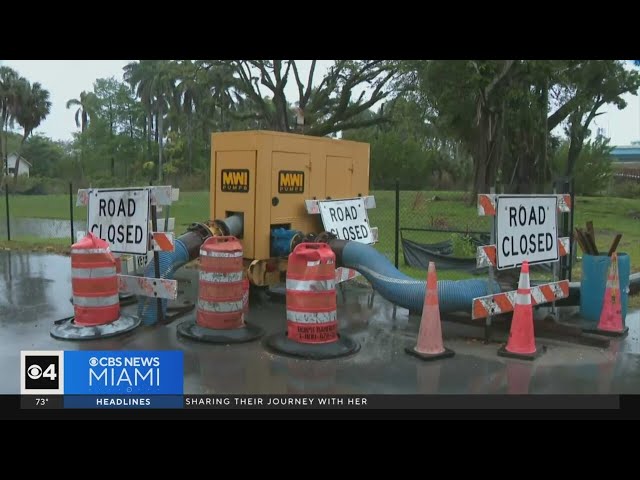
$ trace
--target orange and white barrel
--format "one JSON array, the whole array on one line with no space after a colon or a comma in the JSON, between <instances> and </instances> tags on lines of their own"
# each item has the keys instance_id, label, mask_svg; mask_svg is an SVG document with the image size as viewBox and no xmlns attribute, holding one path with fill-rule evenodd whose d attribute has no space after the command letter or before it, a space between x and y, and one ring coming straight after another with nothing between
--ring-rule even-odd
<instances>
[{"instance_id":1,"label":"orange and white barrel","mask_svg":"<svg viewBox=\"0 0 640 480\"><path fill-rule=\"evenodd\" d=\"M295 247L288 260L286 283L287 338L300 343L317 344L334 342L338 340L337 307L335 285L335 255L327 243L301 243Z\"/></svg>"},{"instance_id":2,"label":"orange and white barrel","mask_svg":"<svg viewBox=\"0 0 640 480\"><path fill-rule=\"evenodd\" d=\"M110 251L108 243L89 232L85 237L71 246L72 282L74 314L74 324L81 326L94 326L107 324L116 321L120 316L120 302L119 298L116 260Z\"/></svg>"},{"instance_id":3,"label":"orange and white barrel","mask_svg":"<svg viewBox=\"0 0 640 480\"><path fill-rule=\"evenodd\" d=\"M247 315L249 311L249 299L250 283L249 279L245 276L243 280L243 312L246 316Z\"/></svg>"},{"instance_id":4,"label":"orange and white barrel","mask_svg":"<svg viewBox=\"0 0 640 480\"><path fill-rule=\"evenodd\" d=\"M113 254L116 266L116 272L117 274L121 274L122 272L122 261L121 256L117 254Z\"/></svg>"},{"instance_id":5,"label":"orange and white barrel","mask_svg":"<svg viewBox=\"0 0 640 480\"><path fill-rule=\"evenodd\" d=\"M243 247L236 237L230 236L215 236L207 239L202 246L200 252L199 290L196 319L196 324L206 329L234 329L244 327L244 297L245 289L243 274Z\"/></svg>"}]
</instances>

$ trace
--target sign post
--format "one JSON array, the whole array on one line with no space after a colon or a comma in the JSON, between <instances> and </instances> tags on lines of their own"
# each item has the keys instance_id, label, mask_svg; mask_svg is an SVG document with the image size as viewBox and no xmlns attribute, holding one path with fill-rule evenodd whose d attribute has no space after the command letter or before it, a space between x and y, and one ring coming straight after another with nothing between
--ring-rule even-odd
<instances>
[{"instance_id":1,"label":"sign post","mask_svg":"<svg viewBox=\"0 0 640 480\"><path fill-rule=\"evenodd\" d=\"M155 248L153 253L154 261L154 270L155 278L161 278L160 266L159 257L159 253ZM154 203L151 206L151 214L152 228L155 233L157 230L157 207ZM156 302L158 323L163 324L164 320L162 309L162 302L161 298L157 298Z\"/></svg>"},{"instance_id":2,"label":"sign post","mask_svg":"<svg viewBox=\"0 0 640 480\"><path fill-rule=\"evenodd\" d=\"M491 330L493 317L492 315L488 315L485 320L485 344L489 344L491 337ZM494 266L490 264L489 269L489 285L488 292L490 295L494 295L493 287L495 280L495 275ZM495 216L490 216L490 240L491 244L495 244L496 240L495 235ZM495 187L490 187L490 193L495 195Z\"/></svg>"}]
</instances>

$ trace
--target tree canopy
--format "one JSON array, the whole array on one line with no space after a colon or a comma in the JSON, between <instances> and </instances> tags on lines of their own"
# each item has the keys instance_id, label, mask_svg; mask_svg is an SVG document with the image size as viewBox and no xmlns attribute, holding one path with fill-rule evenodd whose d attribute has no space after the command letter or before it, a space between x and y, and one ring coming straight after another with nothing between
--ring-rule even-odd
<instances>
[{"instance_id":1,"label":"tree canopy","mask_svg":"<svg viewBox=\"0 0 640 480\"><path fill-rule=\"evenodd\" d=\"M417 61L335 60L325 69L315 59L304 64L294 60L140 60L127 64L120 75L96 79L92 88L66 100L66 107L73 112L76 131L71 142L55 142L33 134L51 109L49 95L42 85L30 82L8 67L0 67L0 152L6 161L9 132L19 132L17 148L31 155L35 173L98 185L175 181L203 189L208 181L211 132L262 129L357 140L371 143L371 185L386 189L397 176L406 188L456 188L478 193L493 187L525 194L559 175L577 177L577 167L605 154L604 140L593 143L591 128L605 106L625 108L624 94L637 94L640 78L632 64L614 60L425 60Z\"/></svg>"}]
</instances>

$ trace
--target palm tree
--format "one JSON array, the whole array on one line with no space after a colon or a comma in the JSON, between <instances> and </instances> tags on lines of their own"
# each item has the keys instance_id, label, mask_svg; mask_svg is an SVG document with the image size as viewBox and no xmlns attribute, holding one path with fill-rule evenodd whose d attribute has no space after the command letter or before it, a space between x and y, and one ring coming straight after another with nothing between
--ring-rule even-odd
<instances>
[{"instance_id":1,"label":"palm tree","mask_svg":"<svg viewBox=\"0 0 640 480\"><path fill-rule=\"evenodd\" d=\"M217 63L212 65L208 72L208 80L210 83L210 91L214 105L214 109L219 108L219 128L224 131L229 128L228 119L225 119L225 112L231 112L239 106L243 99L236 87L238 82L234 77L234 72L229 66L223 63Z\"/></svg>"},{"instance_id":2,"label":"palm tree","mask_svg":"<svg viewBox=\"0 0 640 480\"><path fill-rule=\"evenodd\" d=\"M170 99L175 97L175 73L172 62L159 61L157 65L158 70L151 86L153 94L153 105L156 113L159 150L158 163L158 181L162 183L163 173L162 169L163 161L163 141L164 137L163 122L165 113L168 111Z\"/></svg>"},{"instance_id":3,"label":"palm tree","mask_svg":"<svg viewBox=\"0 0 640 480\"><path fill-rule=\"evenodd\" d=\"M80 93L80 99L71 99L67 101L66 108L68 109L74 106L78 106L75 116L76 127L81 128L81 132L85 132L90 120L92 120L96 112L96 107L97 99L94 93L90 92L88 93L84 91Z\"/></svg>"},{"instance_id":4,"label":"palm tree","mask_svg":"<svg viewBox=\"0 0 640 480\"><path fill-rule=\"evenodd\" d=\"M35 81L31 86L26 79L21 79L17 88L19 102L17 102L14 114L15 119L19 125L23 128L23 134L16 158L14 173L14 184L17 183L20 154L26 140L36 127L37 128L50 112L51 106L50 95L48 91L42 88L41 84Z\"/></svg>"},{"instance_id":5,"label":"palm tree","mask_svg":"<svg viewBox=\"0 0 640 480\"><path fill-rule=\"evenodd\" d=\"M4 66L0 68L0 153L2 162L6 170L5 174L8 174L7 155L7 139L9 127L13 126L13 115L17 98L17 84L20 77L14 69ZM4 183L5 176L3 174L2 181Z\"/></svg>"},{"instance_id":6,"label":"palm tree","mask_svg":"<svg viewBox=\"0 0 640 480\"><path fill-rule=\"evenodd\" d=\"M124 73L124 79L132 88L140 99L147 117L147 120L144 126L147 137L147 147L148 159L151 160L151 132L153 120L153 114L152 103L153 97L150 85L155 74L155 61L151 60L140 60L142 61L130 63L123 67Z\"/></svg>"},{"instance_id":7,"label":"palm tree","mask_svg":"<svg viewBox=\"0 0 640 480\"><path fill-rule=\"evenodd\" d=\"M162 182L162 163L164 131L163 127L164 115L168 112L169 100L174 97L175 81L175 73L173 69L174 63L163 60L142 60L124 66L124 78L136 91L144 106L148 117L148 143L150 152L152 117L156 114L156 130L159 147L158 170L158 180Z\"/></svg>"},{"instance_id":8,"label":"palm tree","mask_svg":"<svg viewBox=\"0 0 640 480\"><path fill-rule=\"evenodd\" d=\"M199 75L192 61L185 61L177 65L177 75L178 83L175 90L175 103L174 108L179 114L183 114L186 121L187 147L187 160L189 174L193 172L193 125L195 112L201 108L202 104L202 96L207 89Z\"/></svg>"}]
</instances>

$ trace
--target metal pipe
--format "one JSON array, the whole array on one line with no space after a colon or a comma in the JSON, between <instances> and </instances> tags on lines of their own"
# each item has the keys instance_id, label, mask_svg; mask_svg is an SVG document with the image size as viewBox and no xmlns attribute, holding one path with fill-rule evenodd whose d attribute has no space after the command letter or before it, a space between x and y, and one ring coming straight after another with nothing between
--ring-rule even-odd
<instances>
[{"instance_id":1,"label":"metal pipe","mask_svg":"<svg viewBox=\"0 0 640 480\"><path fill-rule=\"evenodd\" d=\"M572 271L576 255L574 252L578 246L575 244L574 229L575 203L575 180L573 177L570 181L570 194L571 210L569 214L570 216L569 236L570 240L570 253L568 261L568 273L567 277L570 282L572 279Z\"/></svg>"},{"instance_id":2,"label":"metal pipe","mask_svg":"<svg viewBox=\"0 0 640 480\"><path fill-rule=\"evenodd\" d=\"M243 232L243 216L239 214L235 214L222 220L217 219L213 221L214 227L220 231L221 235L227 236L231 236L240 237Z\"/></svg>"},{"instance_id":3,"label":"metal pipe","mask_svg":"<svg viewBox=\"0 0 640 480\"><path fill-rule=\"evenodd\" d=\"M186 232L176 239L180 241L185 245L189 256L189 261L193 260L199 256L200 248L204 241L213 235L211 229L204 224L200 223L193 223L188 228Z\"/></svg>"},{"instance_id":4,"label":"metal pipe","mask_svg":"<svg viewBox=\"0 0 640 480\"><path fill-rule=\"evenodd\" d=\"M154 248L153 256L154 270L154 278L161 279L159 252ZM157 207L155 203L152 203L151 208L152 232L158 232L157 223ZM162 301L161 297L156 299L157 315L157 321L162 323L164 320L164 315Z\"/></svg>"}]
</instances>

